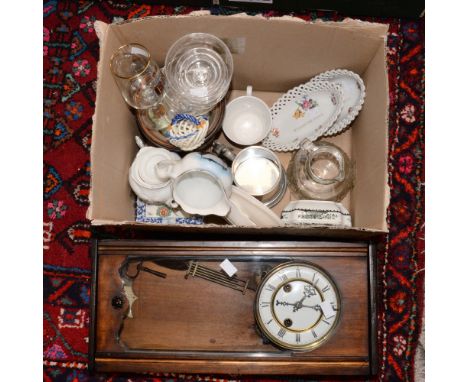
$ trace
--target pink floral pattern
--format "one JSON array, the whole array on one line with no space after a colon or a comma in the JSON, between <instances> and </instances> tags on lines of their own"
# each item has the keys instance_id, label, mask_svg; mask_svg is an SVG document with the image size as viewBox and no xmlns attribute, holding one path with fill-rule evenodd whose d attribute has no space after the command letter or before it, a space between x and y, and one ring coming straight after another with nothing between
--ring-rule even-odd
<instances>
[{"instance_id":1,"label":"pink floral pattern","mask_svg":"<svg viewBox=\"0 0 468 382\"><path fill-rule=\"evenodd\" d=\"M416 121L415 110L415 106L411 104L407 104L403 109L401 112L401 118L407 123L412 123Z\"/></svg>"},{"instance_id":2,"label":"pink floral pattern","mask_svg":"<svg viewBox=\"0 0 468 382\"><path fill-rule=\"evenodd\" d=\"M303 109L308 110L313 108L317 106L317 102L311 99L308 99L304 96L303 102L300 105Z\"/></svg>"},{"instance_id":3,"label":"pink floral pattern","mask_svg":"<svg viewBox=\"0 0 468 382\"><path fill-rule=\"evenodd\" d=\"M300 102L295 101L298 106L298 107L293 114L293 118L297 119L301 118L305 116L305 112L314 108L319 104L314 100L304 95L302 101Z\"/></svg>"},{"instance_id":4,"label":"pink floral pattern","mask_svg":"<svg viewBox=\"0 0 468 382\"><path fill-rule=\"evenodd\" d=\"M411 173L413 169L413 165L414 161L412 156L408 155L406 155L399 158L398 163L400 173L406 174L410 174Z\"/></svg>"},{"instance_id":5,"label":"pink floral pattern","mask_svg":"<svg viewBox=\"0 0 468 382\"><path fill-rule=\"evenodd\" d=\"M78 60L73 63L73 67L72 68L73 72L76 77L85 77L90 74L91 70L91 67L89 63L86 59L82 59L84 60Z\"/></svg>"},{"instance_id":6,"label":"pink floral pattern","mask_svg":"<svg viewBox=\"0 0 468 382\"><path fill-rule=\"evenodd\" d=\"M52 202L48 202L47 208L48 216L52 219L58 219L63 217L66 213L67 207L62 200L53 200Z\"/></svg>"},{"instance_id":7,"label":"pink floral pattern","mask_svg":"<svg viewBox=\"0 0 468 382\"><path fill-rule=\"evenodd\" d=\"M79 27L85 32L90 33L94 32L94 22L96 19L94 16L90 17L86 16L82 18Z\"/></svg>"}]
</instances>

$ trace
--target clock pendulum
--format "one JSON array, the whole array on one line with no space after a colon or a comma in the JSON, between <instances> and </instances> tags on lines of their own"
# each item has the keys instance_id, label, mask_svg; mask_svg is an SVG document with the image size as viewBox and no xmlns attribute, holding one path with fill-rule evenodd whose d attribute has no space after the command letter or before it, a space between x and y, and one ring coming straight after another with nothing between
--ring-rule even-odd
<instances>
[{"instance_id":1,"label":"clock pendulum","mask_svg":"<svg viewBox=\"0 0 468 382\"><path fill-rule=\"evenodd\" d=\"M249 281L241 280L235 276L231 277L221 272L214 270L195 261L190 261L185 277L186 279L190 276L194 277L198 277L229 288L242 292L244 295L247 289L256 290L256 288L251 285L249 285Z\"/></svg>"}]
</instances>

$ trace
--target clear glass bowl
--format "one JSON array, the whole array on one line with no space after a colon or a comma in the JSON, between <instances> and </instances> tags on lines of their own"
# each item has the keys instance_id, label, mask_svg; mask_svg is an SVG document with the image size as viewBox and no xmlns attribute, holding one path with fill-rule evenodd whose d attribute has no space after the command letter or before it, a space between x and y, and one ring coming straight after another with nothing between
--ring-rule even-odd
<instances>
[{"instance_id":1,"label":"clear glass bowl","mask_svg":"<svg viewBox=\"0 0 468 382\"><path fill-rule=\"evenodd\" d=\"M165 102L175 109L181 109L177 113L189 113L195 115L206 114L219 102L223 99L229 88L233 72L233 59L228 47L222 40L210 34L202 33L193 33L184 36L175 42L170 48L166 56L165 67L166 82L165 87Z\"/></svg>"},{"instance_id":2,"label":"clear glass bowl","mask_svg":"<svg viewBox=\"0 0 468 382\"><path fill-rule=\"evenodd\" d=\"M350 160L346 153L337 146L331 143L323 141L316 142L312 142L306 139L301 144L301 146L292 158L288 167L287 172L290 187L294 195L300 198L318 200L341 201L351 189L354 185L355 171L354 163Z\"/></svg>"}]
</instances>

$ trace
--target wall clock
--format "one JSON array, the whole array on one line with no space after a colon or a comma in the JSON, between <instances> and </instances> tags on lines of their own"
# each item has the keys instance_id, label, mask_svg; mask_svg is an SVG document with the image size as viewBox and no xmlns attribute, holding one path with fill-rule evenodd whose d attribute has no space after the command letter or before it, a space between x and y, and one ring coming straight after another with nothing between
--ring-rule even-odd
<instances>
[{"instance_id":1,"label":"wall clock","mask_svg":"<svg viewBox=\"0 0 468 382\"><path fill-rule=\"evenodd\" d=\"M301 375L372 375L376 369L376 319L373 245L363 242L301 241L265 241L103 240L95 241L90 337L90 369L100 372L167 372L190 373ZM237 270L234 276L228 276L219 266L227 258Z\"/></svg>"}]
</instances>

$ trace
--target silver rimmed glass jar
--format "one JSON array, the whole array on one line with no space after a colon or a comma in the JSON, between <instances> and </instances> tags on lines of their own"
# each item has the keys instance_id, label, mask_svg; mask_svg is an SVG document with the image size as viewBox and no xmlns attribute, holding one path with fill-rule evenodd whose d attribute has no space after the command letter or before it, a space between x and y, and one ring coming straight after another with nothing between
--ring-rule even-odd
<instances>
[{"instance_id":1,"label":"silver rimmed glass jar","mask_svg":"<svg viewBox=\"0 0 468 382\"><path fill-rule=\"evenodd\" d=\"M302 142L300 147L291 160L287 170L288 178L291 190L297 197L315 200L322 200L341 201L354 185L354 164L349 158L346 153L337 146L331 143L323 141L316 142L312 142L306 139Z\"/></svg>"}]
</instances>

